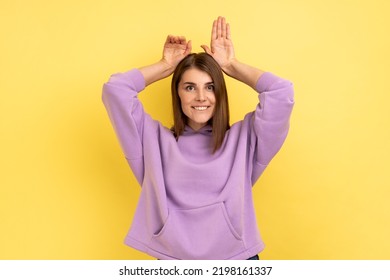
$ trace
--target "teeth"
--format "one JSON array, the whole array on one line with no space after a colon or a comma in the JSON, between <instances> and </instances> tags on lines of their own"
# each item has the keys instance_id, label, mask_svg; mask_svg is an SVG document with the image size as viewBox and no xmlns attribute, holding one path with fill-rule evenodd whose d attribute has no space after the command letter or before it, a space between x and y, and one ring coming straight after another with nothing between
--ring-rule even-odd
<instances>
[{"instance_id":1,"label":"teeth","mask_svg":"<svg viewBox=\"0 0 390 280\"><path fill-rule=\"evenodd\" d=\"M197 107L194 107L195 111L196 110L202 111L207 109L207 107L205 106L199 107L201 106Z\"/></svg>"}]
</instances>

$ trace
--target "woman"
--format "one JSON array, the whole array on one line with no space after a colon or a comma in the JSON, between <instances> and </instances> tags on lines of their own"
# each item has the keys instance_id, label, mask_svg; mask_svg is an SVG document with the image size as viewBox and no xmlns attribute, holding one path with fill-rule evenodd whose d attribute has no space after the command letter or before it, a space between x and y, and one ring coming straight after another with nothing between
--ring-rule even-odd
<instances>
[{"instance_id":1,"label":"woman","mask_svg":"<svg viewBox=\"0 0 390 280\"><path fill-rule=\"evenodd\" d=\"M256 224L251 188L283 144L289 128L289 118L294 104L292 84L272 74L244 64L236 59L228 25L222 16L213 22L211 46L202 45L205 53L191 54L191 42L182 37L168 36L163 52L163 58L155 64L112 76L103 89L103 100L126 158L142 189L134 219L125 241L127 245L160 259L257 259L257 254L265 248ZM144 88L154 82L170 76L173 72L172 85L172 96L174 115L174 125L171 130L166 128L146 114L137 96ZM259 93L259 103L255 111L247 114L243 120L229 127L229 118L227 94L222 72L248 85Z\"/></svg>"}]
</instances>

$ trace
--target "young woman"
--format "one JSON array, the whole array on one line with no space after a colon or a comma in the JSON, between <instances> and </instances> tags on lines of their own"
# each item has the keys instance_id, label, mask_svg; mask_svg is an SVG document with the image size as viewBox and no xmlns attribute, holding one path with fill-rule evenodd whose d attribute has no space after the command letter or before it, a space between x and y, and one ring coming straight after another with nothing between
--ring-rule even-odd
<instances>
[{"instance_id":1,"label":"young woman","mask_svg":"<svg viewBox=\"0 0 390 280\"><path fill-rule=\"evenodd\" d=\"M257 254L265 248L257 227L252 196L252 187L282 145L288 133L290 115L294 104L292 84L288 81L240 62L235 56L230 34L230 27L222 16L213 22L211 46L202 45L205 53L191 54L191 42L182 37L168 36L163 49L163 58L154 64L124 73L112 75L103 88L103 100L125 156L142 189L134 219L125 241L127 245L160 259L257 259ZM171 129L166 128L146 114L137 96L145 87L172 74L172 93L174 124ZM228 99L223 72L253 88L259 95L259 103L254 112L248 113L242 121L229 125Z\"/></svg>"}]
</instances>

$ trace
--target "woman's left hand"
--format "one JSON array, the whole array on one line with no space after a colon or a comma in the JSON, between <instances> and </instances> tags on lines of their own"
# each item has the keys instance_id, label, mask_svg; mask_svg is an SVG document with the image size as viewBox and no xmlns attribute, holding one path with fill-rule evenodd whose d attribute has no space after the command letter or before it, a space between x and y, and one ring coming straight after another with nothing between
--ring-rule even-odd
<instances>
[{"instance_id":1,"label":"woman's left hand","mask_svg":"<svg viewBox=\"0 0 390 280\"><path fill-rule=\"evenodd\" d=\"M235 59L234 49L233 44L231 40L230 27L228 23L226 23L226 19L223 17L218 17L218 19L214 20L212 28L210 48L206 45L201 46L205 52L212 56L218 63L224 72L227 73L229 68Z\"/></svg>"}]
</instances>

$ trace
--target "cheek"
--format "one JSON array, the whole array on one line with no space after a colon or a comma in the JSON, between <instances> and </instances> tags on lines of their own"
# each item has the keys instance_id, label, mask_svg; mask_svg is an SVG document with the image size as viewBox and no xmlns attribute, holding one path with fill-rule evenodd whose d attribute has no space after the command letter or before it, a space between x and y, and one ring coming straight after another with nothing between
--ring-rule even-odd
<instances>
[{"instance_id":1,"label":"cheek","mask_svg":"<svg viewBox=\"0 0 390 280\"><path fill-rule=\"evenodd\" d=\"M215 104L216 102L216 96L214 92L212 93L210 93L209 97L208 95L208 99L209 99L211 103Z\"/></svg>"},{"instance_id":2,"label":"cheek","mask_svg":"<svg viewBox=\"0 0 390 280\"><path fill-rule=\"evenodd\" d=\"M211 96L210 96L209 100L211 101L209 102L215 106L216 104L216 98L214 94Z\"/></svg>"},{"instance_id":3,"label":"cheek","mask_svg":"<svg viewBox=\"0 0 390 280\"><path fill-rule=\"evenodd\" d=\"M183 109L187 106L188 106L188 100L187 100L184 98L180 98L180 102L181 106Z\"/></svg>"},{"instance_id":4,"label":"cheek","mask_svg":"<svg viewBox=\"0 0 390 280\"><path fill-rule=\"evenodd\" d=\"M180 98L181 109L184 114L188 117L189 111L190 113L190 108L189 101L184 98Z\"/></svg>"},{"instance_id":5,"label":"cheek","mask_svg":"<svg viewBox=\"0 0 390 280\"><path fill-rule=\"evenodd\" d=\"M181 105L183 108L187 106L190 106L191 102L191 96L187 94L188 95L182 94L180 96L179 94L179 99L181 103Z\"/></svg>"}]
</instances>

